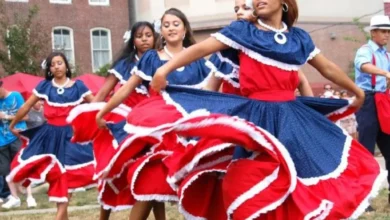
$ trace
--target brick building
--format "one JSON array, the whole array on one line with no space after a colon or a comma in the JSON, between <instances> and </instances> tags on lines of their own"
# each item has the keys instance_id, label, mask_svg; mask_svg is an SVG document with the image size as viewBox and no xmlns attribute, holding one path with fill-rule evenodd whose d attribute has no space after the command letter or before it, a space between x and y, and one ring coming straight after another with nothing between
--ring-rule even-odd
<instances>
[{"instance_id":1,"label":"brick building","mask_svg":"<svg viewBox=\"0 0 390 220\"><path fill-rule=\"evenodd\" d=\"M131 8L128 0L0 0L5 2L5 7L7 16L12 17L14 13L22 13L27 14L29 8L34 5L39 6L38 20L50 35L51 41L47 45L47 50L58 50L64 52L70 61L75 67L78 73L94 72L102 66L112 61L123 46L123 35L125 31L129 29L130 23L129 12Z\"/></svg>"}]
</instances>

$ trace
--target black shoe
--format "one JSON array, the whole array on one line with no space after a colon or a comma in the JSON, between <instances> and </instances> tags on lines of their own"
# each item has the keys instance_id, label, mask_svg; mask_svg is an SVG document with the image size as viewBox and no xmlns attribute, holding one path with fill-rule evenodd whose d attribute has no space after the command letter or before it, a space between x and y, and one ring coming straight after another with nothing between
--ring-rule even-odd
<instances>
[{"instance_id":1,"label":"black shoe","mask_svg":"<svg viewBox=\"0 0 390 220\"><path fill-rule=\"evenodd\" d=\"M365 211L368 212L375 212L376 211L370 204L370 207L369 205Z\"/></svg>"}]
</instances>

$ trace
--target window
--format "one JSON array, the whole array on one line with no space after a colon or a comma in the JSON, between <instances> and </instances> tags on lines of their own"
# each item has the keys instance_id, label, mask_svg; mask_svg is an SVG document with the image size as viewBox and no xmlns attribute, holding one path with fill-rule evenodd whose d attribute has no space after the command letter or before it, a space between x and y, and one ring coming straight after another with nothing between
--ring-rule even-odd
<instances>
[{"instance_id":1,"label":"window","mask_svg":"<svg viewBox=\"0 0 390 220\"><path fill-rule=\"evenodd\" d=\"M5 0L8 2L28 2L28 0Z\"/></svg>"},{"instance_id":2,"label":"window","mask_svg":"<svg viewBox=\"0 0 390 220\"><path fill-rule=\"evenodd\" d=\"M69 62L70 63L74 65L75 64L74 53L73 31L72 29L65 27L58 27L54 28L52 33L53 51L60 52L64 53L64 54L67 58Z\"/></svg>"},{"instance_id":3,"label":"window","mask_svg":"<svg viewBox=\"0 0 390 220\"><path fill-rule=\"evenodd\" d=\"M92 5L98 5L105 6L109 5L109 0L89 0L89 4Z\"/></svg>"},{"instance_id":4,"label":"window","mask_svg":"<svg viewBox=\"0 0 390 220\"><path fill-rule=\"evenodd\" d=\"M50 0L50 3L61 4L72 4L72 0Z\"/></svg>"},{"instance_id":5,"label":"window","mask_svg":"<svg viewBox=\"0 0 390 220\"><path fill-rule=\"evenodd\" d=\"M100 28L96 28L91 30L91 43L92 57L92 61L93 71L97 70L103 66L110 63L112 58L111 51L111 41L110 32L108 29Z\"/></svg>"}]
</instances>

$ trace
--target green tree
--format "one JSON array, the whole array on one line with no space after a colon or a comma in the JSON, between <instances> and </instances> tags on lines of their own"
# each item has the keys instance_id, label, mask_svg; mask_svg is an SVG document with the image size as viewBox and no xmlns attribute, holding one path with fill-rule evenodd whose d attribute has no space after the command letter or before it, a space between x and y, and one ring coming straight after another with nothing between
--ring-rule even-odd
<instances>
[{"instance_id":1,"label":"green tree","mask_svg":"<svg viewBox=\"0 0 390 220\"><path fill-rule=\"evenodd\" d=\"M41 61L48 55L47 45L50 40L49 35L43 30L43 26L39 24L36 20L39 10L38 6L34 6L29 9L27 15L23 13L14 13L12 19L6 14L5 3L0 1L0 64L6 74L10 75L16 72L22 72L35 75L39 75L41 68Z\"/></svg>"}]
</instances>

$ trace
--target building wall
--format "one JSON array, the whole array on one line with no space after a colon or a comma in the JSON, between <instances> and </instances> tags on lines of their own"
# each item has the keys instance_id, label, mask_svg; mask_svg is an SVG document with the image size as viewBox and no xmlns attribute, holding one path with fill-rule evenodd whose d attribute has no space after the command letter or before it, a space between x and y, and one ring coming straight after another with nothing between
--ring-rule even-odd
<instances>
[{"instance_id":1,"label":"building wall","mask_svg":"<svg viewBox=\"0 0 390 220\"><path fill-rule=\"evenodd\" d=\"M92 72L91 39L90 33L91 29L99 27L109 29L111 33L111 51L113 59L123 46L123 34L129 27L129 15L128 0L110 0L109 6L90 6L87 0L72 0L72 4L58 4L50 3L49 0L28 0L28 3L20 2L10 2L6 1L6 11L8 16L12 17L14 13L23 14L27 14L28 8L36 4L40 9L38 16L38 21L44 26L46 33L51 33L53 28L57 26L65 26L71 28L73 32L75 62L77 69L80 73ZM48 42L47 46L49 50L52 48L52 42Z\"/></svg>"}]
</instances>

